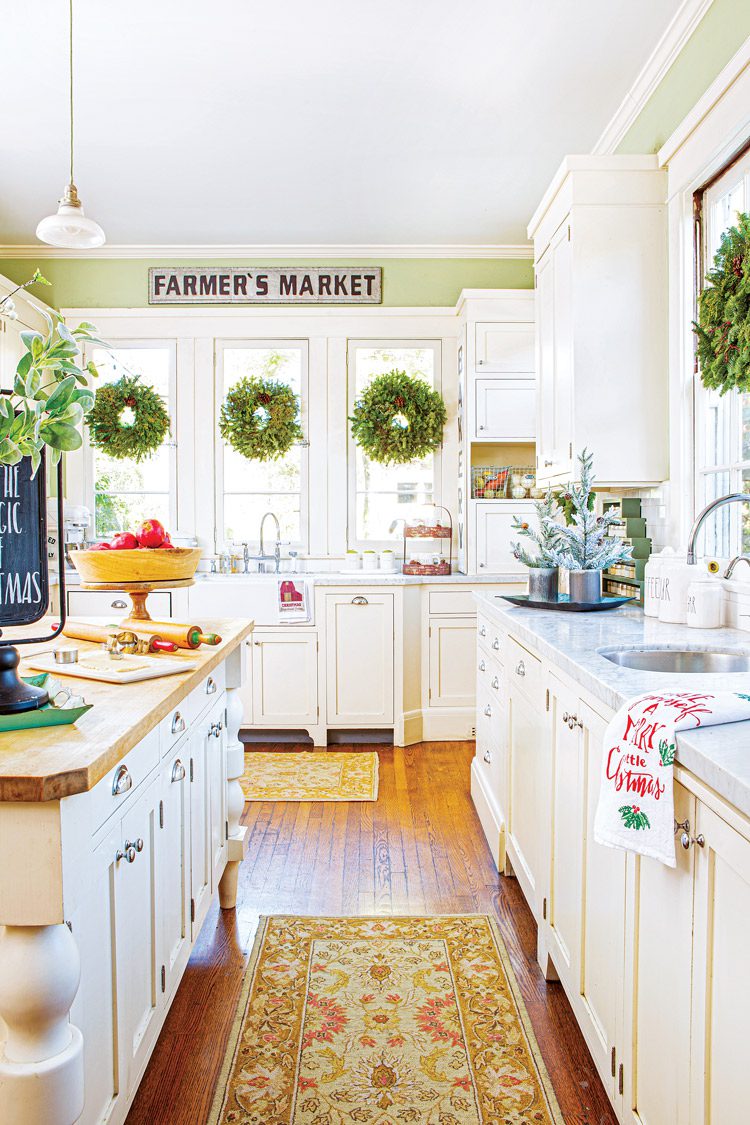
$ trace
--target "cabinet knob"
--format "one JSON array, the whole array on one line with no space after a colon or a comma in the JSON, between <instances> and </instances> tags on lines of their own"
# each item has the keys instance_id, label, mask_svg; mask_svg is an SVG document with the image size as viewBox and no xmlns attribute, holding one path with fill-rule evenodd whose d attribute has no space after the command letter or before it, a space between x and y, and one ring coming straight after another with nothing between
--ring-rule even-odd
<instances>
[{"instance_id":1,"label":"cabinet knob","mask_svg":"<svg viewBox=\"0 0 750 1125\"><path fill-rule=\"evenodd\" d=\"M486 669L486 665L484 659L481 659L478 666L479 671L484 672Z\"/></svg>"},{"instance_id":2,"label":"cabinet knob","mask_svg":"<svg viewBox=\"0 0 750 1125\"><path fill-rule=\"evenodd\" d=\"M483 756L483 760L490 765L491 761L491 754L489 750L486 750Z\"/></svg>"},{"instance_id":3,"label":"cabinet knob","mask_svg":"<svg viewBox=\"0 0 750 1125\"><path fill-rule=\"evenodd\" d=\"M499 689L499 680L498 676L495 676L491 682L491 686L495 689Z\"/></svg>"},{"instance_id":4,"label":"cabinet knob","mask_svg":"<svg viewBox=\"0 0 750 1125\"><path fill-rule=\"evenodd\" d=\"M483 637L487 636L486 635L486 626L482 625L479 630L479 635Z\"/></svg>"},{"instance_id":5,"label":"cabinet knob","mask_svg":"<svg viewBox=\"0 0 750 1125\"><path fill-rule=\"evenodd\" d=\"M484 715L488 717L492 717L492 712L491 707L489 704L485 706L484 711Z\"/></svg>"},{"instance_id":6,"label":"cabinet knob","mask_svg":"<svg viewBox=\"0 0 750 1125\"><path fill-rule=\"evenodd\" d=\"M125 841L125 851L127 852L133 849L138 853L142 853L144 846L144 840L140 837L133 841Z\"/></svg>"},{"instance_id":7,"label":"cabinet knob","mask_svg":"<svg viewBox=\"0 0 750 1125\"><path fill-rule=\"evenodd\" d=\"M209 677L206 684L206 694L208 695L215 694L217 690L217 685L215 681L212 677Z\"/></svg>"},{"instance_id":8,"label":"cabinet knob","mask_svg":"<svg viewBox=\"0 0 750 1125\"><path fill-rule=\"evenodd\" d=\"M186 771L184 766L180 759L177 759L174 763L171 775L171 780L173 783L183 781L186 775Z\"/></svg>"},{"instance_id":9,"label":"cabinet knob","mask_svg":"<svg viewBox=\"0 0 750 1125\"><path fill-rule=\"evenodd\" d=\"M562 716L562 721L564 724L568 724L570 718L569 713L565 712L564 712Z\"/></svg>"},{"instance_id":10,"label":"cabinet knob","mask_svg":"<svg viewBox=\"0 0 750 1125\"><path fill-rule=\"evenodd\" d=\"M492 645L492 649L496 651L498 651L500 647L500 645L499 638L496 637L493 642Z\"/></svg>"},{"instance_id":11,"label":"cabinet knob","mask_svg":"<svg viewBox=\"0 0 750 1125\"><path fill-rule=\"evenodd\" d=\"M485 426L483 425L479 425L478 428L479 431L483 431L485 428Z\"/></svg>"},{"instance_id":12,"label":"cabinet knob","mask_svg":"<svg viewBox=\"0 0 750 1125\"><path fill-rule=\"evenodd\" d=\"M697 845L702 849L705 845L705 838L703 834L699 834L695 837L691 837L687 831L685 831L681 834L680 841L681 845L684 850L689 850L692 845Z\"/></svg>"},{"instance_id":13,"label":"cabinet knob","mask_svg":"<svg viewBox=\"0 0 750 1125\"><path fill-rule=\"evenodd\" d=\"M116 863L123 859L132 864L135 860L136 856L136 849L131 845L123 851L118 849L115 857Z\"/></svg>"},{"instance_id":14,"label":"cabinet knob","mask_svg":"<svg viewBox=\"0 0 750 1125\"><path fill-rule=\"evenodd\" d=\"M479 565L480 568L485 568L486 566L487 565L483 562L480 562ZM484 635L483 633L482 635Z\"/></svg>"},{"instance_id":15,"label":"cabinet knob","mask_svg":"<svg viewBox=\"0 0 750 1125\"><path fill-rule=\"evenodd\" d=\"M111 602L111 608L118 609L127 609L127 602L121 599L118 599Z\"/></svg>"},{"instance_id":16,"label":"cabinet knob","mask_svg":"<svg viewBox=\"0 0 750 1125\"><path fill-rule=\"evenodd\" d=\"M552 460L546 460L545 458L544 465L546 467L550 467L554 464Z\"/></svg>"},{"instance_id":17,"label":"cabinet knob","mask_svg":"<svg viewBox=\"0 0 750 1125\"><path fill-rule=\"evenodd\" d=\"M125 765L121 765L117 770L114 776L112 791L113 796L117 796L121 795L132 788L133 784L132 778L129 773L128 769Z\"/></svg>"},{"instance_id":18,"label":"cabinet knob","mask_svg":"<svg viewBox=\"0 0 750 1125\"><path fill-rule=\"evenodd\" d=\"M526 675L525 665L522 659L515 667L515 674L522 678Z\"/></svg>"},{"instance_id":19,"label":"cabinet knob","mask_svg":"<svg viewBox=\"0 0 750 1125\"><path fill-rule=\"evenodd\" d=\"M171 734L183 733L186 729L186 724L184 719L179 711L176 711L173 717L171 727Z\"/></svg>"},{"instance_id":20,"label":"cabinet knob","mask_svg":"<svg viewBox=\"0 0 750 1125\"><path fill-rule=\"evenodd\" d=\"M477 361L478 366L482 366L485 364L485 360L480 358Z\"/></svg>"},{"instance_id":21,"label":"cabinet knob","mask_svg":"<svg viewBox=\"0 0 750 1125\"><path fill-rule=\"evenodd\" d=\"M363 596L359 595L352 598L351 605L368 605L368 599Z\"/></svg>"}]
</instances>

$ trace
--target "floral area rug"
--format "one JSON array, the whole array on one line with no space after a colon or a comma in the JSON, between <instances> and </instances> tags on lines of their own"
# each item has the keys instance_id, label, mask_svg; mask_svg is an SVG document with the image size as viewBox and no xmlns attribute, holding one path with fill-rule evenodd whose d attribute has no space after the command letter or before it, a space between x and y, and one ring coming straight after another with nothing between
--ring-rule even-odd
<instances>
[{"instance_id":1,"label":"floral area rug","mask_svg":"<svg viewBox=\"0 0 750 1125\"><path fill-rule=\"evenodd\" d=\"M378 792L378 756L376 752L323 752L289 753L245 753L245 771L241 784L247 801L376 801Z\"/></svg>"},{"instance_id":2,"label":"floral area rug","mask_svg":"<svg viewBox=\"0 0 750 1125\"><path fill-rule=\"evenodd\" d=\"M493 921L485 914L441 917L318 918L279 916L262 919L247 972L210 1119L210 1125L492 1125L563 1125L561 1116L504 945Z\"/></svg>"}]
</instances>

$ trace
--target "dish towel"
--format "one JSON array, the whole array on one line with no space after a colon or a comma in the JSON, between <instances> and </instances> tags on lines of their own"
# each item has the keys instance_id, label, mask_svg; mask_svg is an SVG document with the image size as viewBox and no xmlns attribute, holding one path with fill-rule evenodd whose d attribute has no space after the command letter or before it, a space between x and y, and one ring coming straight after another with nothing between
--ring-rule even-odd
<instances>
[{"instance_id":1,"label":"dish towel","mask_svg":"<svg viewBox=\"0 0 750 1125\"><path fill-rule=\"evenodd\" d=\"M277 614L278 622L282 623L291 621L299 623L311 621L309 590L308 582L294 578L284 578L277 581Z\"/></svg>"},{"instance_id":2,"label":"dish towel","mask_svg":"<svg viewBox=\"0 0 750 1125\"><path fill-rule=\"evenodd\" d=\"M714 694L679 693L642 695L624 705L608 725L605 736L600 793L594 824L594 837L597 842L614 847L620 847L657 859L670 866L675 867L673 769L677 731L750 720L750 695L723 692Z\"/></svg>"}]
</instances>

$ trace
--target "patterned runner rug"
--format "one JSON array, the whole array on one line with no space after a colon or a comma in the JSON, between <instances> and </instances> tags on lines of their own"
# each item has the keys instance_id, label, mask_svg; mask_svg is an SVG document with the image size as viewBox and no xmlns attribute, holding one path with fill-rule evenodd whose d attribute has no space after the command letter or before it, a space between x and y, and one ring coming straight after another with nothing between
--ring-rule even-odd
<instances>
[{"instance_id":1,"label":"patterned runner rug","mask_svg":"<svg viewBox=\"0 0 750 1125\"><path fill-rule=\"evenodd\" d=\"M245 753L245 773L241 783L247 801L376 801L378 792L378 756L376 752L325 752L272 753Z\"/></svg>"},{"instance_id":2,"label":"patterned runner rug","mask_svg":"<svg viewBox=\"0 0 750 1125\"><path fill-rule=\"evenodd\" d=\"M505 949L494 921L484 914L437 917L321 918L276 916L261 920L208 1125L404 1125L544 1125L564 1123Z\"/></svg>"}]
</instances>

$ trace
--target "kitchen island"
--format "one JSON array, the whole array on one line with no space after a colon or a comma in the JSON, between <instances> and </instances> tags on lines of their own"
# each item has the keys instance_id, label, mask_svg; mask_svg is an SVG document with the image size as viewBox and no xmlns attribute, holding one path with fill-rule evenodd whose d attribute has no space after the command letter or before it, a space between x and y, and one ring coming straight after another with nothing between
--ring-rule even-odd
<instances>
[{"instance_id":1,"label":"kitchen island","mask_svg":"<svg viewBox=\"0 0 750 1125\"><path fill-rule=\"evenodd\" d=\"M245 764L238 732L241 721L242 646L254 627L248 620L215 621L222 643L183 655L195 667L177 675L131 684L110 684L60 676L60 680L94 705L74 726L0 734L0 1009L6 1035L0 1041L0 1118L5 1125L121 1123L126 1115L210 903L217 894L223 907L235 905L238 869L246 850L246 833L238 822L245 802L239 782Z\"/></svg>"},{"instance_id":2,"label":"kitchen island","mask_svg":"<svg viewBox=\"0 0 750 1125\"><path fill-rule=\"evenodd\" d=\"M608 661L601 650L644 647L719 649L750 653L748 633L732 629L698 630L646 618L637 607L587 615L517 608L493 593L478 593L477 747L472 769L472 797L500 872L515 875L538 924L538 960L546 975L562 983L619 1120L623 1122L732 1122L746 1119L744 1079L750 1056L742 1015L750 1003L750 975L746 970L746 936L750 920L750 723L743 722L678 733L674 783L676 868L594 842L592 825L598 800L606 726L618 707L637 694L655 691L750 693L750 673L670 674L631 670ZM653 1045L668 1044L668 1065Z\"/></svg>"}]
</instances>

